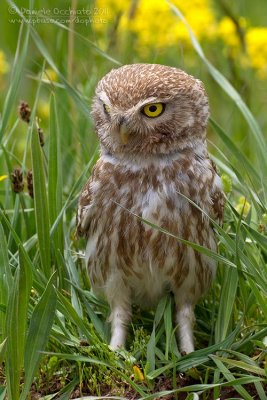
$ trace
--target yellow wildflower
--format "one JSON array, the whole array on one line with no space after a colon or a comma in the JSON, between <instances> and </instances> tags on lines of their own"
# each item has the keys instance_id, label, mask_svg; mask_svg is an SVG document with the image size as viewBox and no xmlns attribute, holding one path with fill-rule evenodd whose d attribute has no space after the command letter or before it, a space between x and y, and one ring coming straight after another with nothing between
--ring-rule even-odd
<instances>
[{"instance_id":1,"label":"yellow wildflower","mask_svg":"<svg viewBox=\"0 0 267 400\"><path fill-rule=\"evenodd\" d=\"M249 59L250 64L257 72L259 77L263 79L267 77L267 28L263 27L256 27L248 29L246 35L246 39L247 51Z\"/></svg>"},{"instance_id":2,"label":"yellow wildflower","mask_svg":"<svg viewBox=\"0 0 267 400\"><path fill-rule=\"evenodd\" d=\"M42 100L41 99L38 105L37 112L38 117L42 118L41 119L41 120L49 118L50 108L49 102Z\"/></svg>"},{"instance_id":3,"label":"yellow wildflower","mask_svg":"<svg viewBox=\"0 0 267 400\"><path fill-rule=\"evenodd\" d=\"M238 200L238 202L235 208L236 210L239 214L243 213L243 216L247 216L250 210L251 206L249 202L248 202L244 196L241 196Z\"/></svg>"},{"instance_id":4,"label":"yellow wildflower","mask_svg":"<svg viewBox=\"0 0 267 400\"><path fill-rule=\"evenodd\" d=\"M2 75L6 74L9 70L9 65L7 61L6 62L6 58L4 53L1 49L0 52L0 75Z\"/></svg>"},{"instance_id":5,"label":"yellow wildflower","mask_svg":"<svg viewBox=\"0 0 267 400\"><path fill-rule=\"evenodd\" d=\"M3 175L1 176L0 177L0 182L8 178L8 175Z\"/></svg>"},{"instance_id":6,"label":"yellow wildflower","mask_svg":"<svg viewBox=\"0 0 267 400\"><path fill-rule=\"evenodd\" d=\"M97 0L96 4L99 9L105 7L109 9L108 22L116 20L116 16L121 15L118 29L121 37L128 32L132 32L136 38L136 50L140 53L148 52L152 49L160 50L181 43L187 46L191 43L187 30L183 24L171 9L167 2L160 0L140 0L136 3L131 1ZM215 37L216 27L216 22L214 14L210 5L210 0L192 0L185 4L184 0L173 0L173 4L184 14L196 36L199 40L209 37L210 41ZM106 28L108 24L99 25L95 24L95 29L100 30Z\"/></svg>"},{"instance_id":7,"label":"yellow wildflower","mask_svg":"<svg viewBox=\"0 0 267 400\"><path fill-rule=\"evenodd\" d=\"M121 22L121 28L124 32L128 29L136 35L137 50L142 49L156 48L160 49L173 44L175 40L175 36L173 29L173 16L167 3L160 0L155 0L152 6L150 1L146 0L140 0L137 8L135 14L132 19L129 19L127 15L124 15Z\"/></svg>"},{"instance_id":8,"label":"yellow wildflower","mask_svg":"<svg viewBox=\"0 0 267 400\"><path fill-rule=\"evenodd\" d=\"M220 20L220 21L218 25L218 29L217 33L219 37L223 40L225 44L232 48L238 48L240 44L240 40L237 34L236 26L235 25L233 21L229 17L225 17Z\"/></svg>"},{"instance_id":9,"label":"yellow wildflower","mask_svg":"<svg viewBox=\"0 0 267 400\"><path fill-rule=\"evenodd\" d=\"M124 0L97 0L95 6L95 8L100 11L98 12L100 13L104 12L103 17L107 22L107 24L99 23L99 22L97 18L93 19L93 23L95 31L101 32L117 19L116 18L116 17L127 11L131 4L131 1L127 0L123 1Z\"/></svg>"},{"instance_id":10,"label":"yellow wildflower","mask_svg":"<svg viewBox=\"0 0 267 400\"><path fill-rule=\"evenodd\" d=\"M100 23L98 18L93 18L93 27L97 31L98 45L105 46L110 40L110 36L116 29L116 36L121 44L128 40L131 33L131 45L139 56L149 57L152 52L157 54L171 47L191 48L191 40L186 28L180 19L172 10L167 2L163 0L95 0L95 6L108 23ZM220 21L216 21L216 14L213 8L215 2L211 0L172 0L172 4L178 8L185 17L196 37L200 41L211 42L220 39L224 42L227 52L245 68L253 67L261 78L267 77L267 28L261 27L247 28L247 20L243 17L239 17L237 22L243 32L239 33L235 22L226 15ZM247 49L247 56L242 45L243 39ZM187 51L187 64L191 62Z\"/></svg>"},{"instance_id":11,"label":"yellow wildflower","mask_svg":"<svg viewBox=\"0 0 267 400\"><path fill-rule=\"evenodd\" d=\"M133 368L134 373L134 377L135 381L144 381L145 379L143 374L141 370L138 366L134 365Z\"/></svg>"},{"instance_id":12,"label":"yellow wildflower","mask_svg":"<svg viewBox=\"0 0 267 400\"><path fill-rule=\"evenodd\" d=\"M49 68L47 70L46 68L41 77L41 78L44 82L48 82L48 83L52 81L52 82L56 82L58 77L56 72L53 69Z\"/></svg>"}]
</instances>

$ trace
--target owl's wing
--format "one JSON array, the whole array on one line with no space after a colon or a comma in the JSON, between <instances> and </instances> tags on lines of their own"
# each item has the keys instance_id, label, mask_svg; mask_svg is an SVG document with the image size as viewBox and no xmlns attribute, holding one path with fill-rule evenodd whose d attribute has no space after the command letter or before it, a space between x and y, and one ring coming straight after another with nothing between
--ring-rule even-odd
<instances>
[{"instance_id":1,"label":"owl's wing","mask_svg":"<svg viewBox=\"0 0 267 400\"><path fill-rule=\"evenodd\" d=\"M224 211L225 197L222 188L221 180L217 172L217 168L215 163L211 160L210 161L210 165L213 175L213 177L211 187L211 198L212 202L210 212L210 217L216 221L217 221L221 226L223 221Z\"/></svg>"},{"instance_id":2,"label":"owl's wing","mask_svg":"<svg viewBox=\"0 0 267 400\"><path fill-rule=\"evenodd\" d=\"M101 168L101 163L99 159L93 169L90 177L84 186L79 198L78 207L76 218L76 233L77 237L87 236L88 231L93 212L95 210L94 195L92 188L94 184L98 178L99 171Z\"/></svg>"},{"instance_id":3,"label":"owl's wing","mask_svg":"<svg viewBox=\"0 0 267 400\"><path fill-rule=\"evenodd\" d=\"M84 186L80 196L79 198L77 214L76 215L76 233L77 237L80 237L85 236L88 230L90 222L90 212L89 212L91 205L92 199L92 195L90 189L90 185L92 181L92 176L91 176Z\"/></svg>"}]
</instances>

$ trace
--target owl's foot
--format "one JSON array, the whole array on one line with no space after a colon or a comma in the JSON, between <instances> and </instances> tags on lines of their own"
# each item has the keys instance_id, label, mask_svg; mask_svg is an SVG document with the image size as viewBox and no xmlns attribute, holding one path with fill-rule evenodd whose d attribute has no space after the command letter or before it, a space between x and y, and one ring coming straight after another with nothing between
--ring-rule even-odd
<instances>
[{"instance_id":1,"label":"owl's foot","mask_svg":"<svg viewBox=\"0 0 267 400\"><path fill-rule=\"evenodd\" d=\"M112 349L110 350L116 350L120 348L123 348L125 345L127 330L125 326L120 325L120 326L117 325L113 330L111 339L109 347Z\"/></svg>"}]
</instances>

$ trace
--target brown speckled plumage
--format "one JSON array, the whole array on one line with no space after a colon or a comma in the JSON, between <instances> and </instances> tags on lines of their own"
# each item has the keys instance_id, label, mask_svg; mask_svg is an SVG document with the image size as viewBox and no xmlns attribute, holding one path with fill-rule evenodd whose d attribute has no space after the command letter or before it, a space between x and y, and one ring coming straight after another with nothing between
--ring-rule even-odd
<instances>
[{"instance_id":1,"label":"brown speckled plumage","mask_svg":"<svg viewBox=\"0 0 267 400\"><path fill-rule=\"evenodd\" d=\"M92 113L101 145L101 155L80 197L77 221L78 234L87 236L86 260L93 289L97 294L105 296L110 304L112 329L111 347L116 348L124 344L126 332L125 326L130 320L132 302L149 307L156 304L166 291L173 291L177 307L177 320L179 327L180 346L182 351L189 352L193 350L192 326L194 305L209 286L216 269L216 262L178 241L173 235L202 245L216 252L216 242L209 218L186 199L191 200L213 219L222 220L224 203L220 180L206 150L205 131L208 115L208 102L202 83L181 70L161 65L135 64L122 67L107 74L98 84ZM148 118L141 111L146 103L164 103L165 111L157 118ZM121 141L120 132L122 124L127 131L128 139L126 144ZM168 231L171 235L162 232L144 222L141 218ZM103 107L108 107L108 113Z\"/></svg>"}]
</instances>

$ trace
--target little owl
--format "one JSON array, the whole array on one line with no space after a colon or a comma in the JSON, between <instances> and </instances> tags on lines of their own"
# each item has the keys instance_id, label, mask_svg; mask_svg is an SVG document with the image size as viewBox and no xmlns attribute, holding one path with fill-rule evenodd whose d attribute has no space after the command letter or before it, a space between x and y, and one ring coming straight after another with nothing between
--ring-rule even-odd
<instances>
[{"instance_id":1,"label":"little owl","mask_svg":"<svg viewBox=\"0 0 267 400\"><path fill-rule=\"evenodd\" d=\"M189 353L194 350L193 336L194 306L209 286L216 271L216 261L180 242L179 237L216 251L215 235L209 217L220 221L223 216L223 197L220 179L207 153L206 128L209 112L208 100L201 81L176 68L157 64L133 64L114 69L101 79L97 86L92 111L95 128L101 144L101 155L80 196L77 218L77 231L79 236L86 236L87 242L85 257L92 287L96 295L104 296L110 305L111 339L110 345L113 350L125 345L127 326L131 319L131 305L136 304L145 307L155 306L166 292L172 292L175 300L177 329L181 352Z\"/></svg>"}]
</instances>

